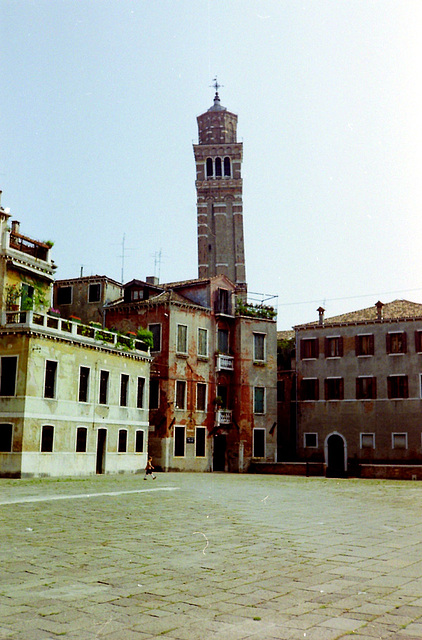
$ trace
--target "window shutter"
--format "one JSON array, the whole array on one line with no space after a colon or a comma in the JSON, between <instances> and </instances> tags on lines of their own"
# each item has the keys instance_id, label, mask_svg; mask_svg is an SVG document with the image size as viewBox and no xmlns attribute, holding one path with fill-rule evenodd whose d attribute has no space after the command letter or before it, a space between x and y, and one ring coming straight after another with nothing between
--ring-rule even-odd
<instances>
[{"instance_id":1,"label":"window shutter","mask_svg":"<svg viewBox=\"0 0 422 640\"><path fill-rule=\"evenodd\" d=\"M391 337L389 333L387 333L386 336L386 349L387 353L391 353Z\"/></svg>"},{"instance_id":2,"label":"window shutter","mask_svg":"<svg viewBox=\"0 0 422 640\"><path fill-rule=\"evenodd\" d=\"M344 399L344 380L342 377L339 382L339 399L342 400Z\"/></svg>"},{"instance_id":3,"label":"window shutter","mask_svg":"<svg viewBox=\"0 0 422 640\"><path fill-rule=\"evenodd\" d=\"M388 377L387 380L387 386L388 398L391 398L392 396L392 381L390 377Z\"/></svg>"},{"instance_id":4,"label":"window shutter","mask_svg":"<svg viewBox=\"0 0 422 640\"><path fill-rule=\"evenodd\" d=\"M324 381L324 388L325 400L328 400L328 381L326 378Z\"/></svg>"},{"instance_id":5,"label":"window shutter","mask_svg":"<svg viewBox=\"0 0 422 640\"><path fill-rule=\"evenodd\" d=\"M319 400L319 379L315 379L315 400Z\"/></svg>"},{"instance_id":6,"label":"window shutter","mask_svg":"<svg viewBox=\"0 0 422 640\"><path fill-rule=\"evenodd\" d=\"M326 336L324 339L324 353L326 358L329 357L330 353L329 352L329 340Z\"/></svg>"},{"instance_id":7,"label":"window shutter","mask_svg":"<svg viewBox=\"0 0 422 640\"><path fill-rule=\"evenodd\" d=\"M403 353L407 353L407 334L404 330L403 335Z\"/></svg>"},{"instance_id":8,"label":"window shutter","mask_svg":"<svg viewBox=\"0 0 422 640\"><path fill-rule=\"evenodd\" d=\"M372 396L374 400L375 399L377 398L377 378L375 377L373 377L373 392Z\"/></svg>"},{"instance_id":9,"label":"window shutter","mask_svg":"<svg viewBox=\"0 0 422 640\"><path fill-rule=\"evenodd\" d=\"M304 354L305 344L303 339L301 339L300 342L300 358L302 359L304 358Z\"/></svg>"},{"instance_id":10,"label":"window shutter","mask_svg":"<svg viewBox=\"0 0 422 640\"><path fill-rule=\"evenodd\" d=\"M318 359L319 357L319 338L315 338L315 358Z\"/></svg>"},{"instance_id":11,"label":"window shutter","mask_svg":"<svg viewBox=\"0 0 422 640\"><path fill-rule=\"evenodd\" d=\"M415 331L415 349L418 354L421 350L421 335L420 331Z\"/></svg>"},{"instance_id":12,"label":"window shutter","mask_svg":"<svg viewBox=\"0 0 422 640\"><path fill-rule=\"evenodd\" d=\"M359 399L361 398L361 392L360 383L360 379L358 378L356 378L356 398Z\"/></svg>"},{"instance_id":13,"label":"window shutter","mask_svg":"<svg viewBox=\"0 0 422 640\"><path fill-rule=\"evenodd\" d=\"M359 342L359 336L357 335L355 335L355 354L356 356L360 355Z\"/></svg>"},{"instance_id":14,"label":"window shutter","mask_svg":"<svg viewBox=\"0 0 422 640\"><path fill-rule=\"evenodd\" d=\"M374 336L372 333L369 337L369 342L370 354L373 355L374 355Z\"/></svg>"},{"instance_id":15,"label":"window shutter","mask_svg":"<svg viewBox=\"0 0 422 640\"><path fill-rule=\"evenodd\" d=\"M403 398L407 398L409 397L408 388L408 376L406 375L403 380Z\"/></svg>"},{"instance_id":16,"label":"window shutter","mask_svg":"<svg viewBox=\"0 0 422 640\"><path fill-rule=\"evenodd\" d=\"M342 357L343 357L343 336L340 336L339 339L339 356Z\"/></svg>"}]
</instances>

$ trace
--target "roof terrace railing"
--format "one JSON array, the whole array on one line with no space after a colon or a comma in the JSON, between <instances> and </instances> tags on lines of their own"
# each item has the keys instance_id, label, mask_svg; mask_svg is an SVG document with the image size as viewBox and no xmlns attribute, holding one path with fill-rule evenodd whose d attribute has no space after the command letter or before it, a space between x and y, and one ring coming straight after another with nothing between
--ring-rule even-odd
<instances>
[{"instance_id":1,"label":"roof terrace railing","mask_svg":"<svg viewBox=\"0 0 422 640\"><path fill-rule=\"evenodd\" d=\"M26 326L45 329L51 333L93 344L101 344L108 347L126 351L140 351L145 353L149 353L149 349L145 342L132 336L121 334L94 326L90 325L86 325L79 322L54 316L49 314L39 313L32 310L26 311L8 311L3 313L2 325L6 327L14 326L19 327Z\"/></svg>"}]
</instances>

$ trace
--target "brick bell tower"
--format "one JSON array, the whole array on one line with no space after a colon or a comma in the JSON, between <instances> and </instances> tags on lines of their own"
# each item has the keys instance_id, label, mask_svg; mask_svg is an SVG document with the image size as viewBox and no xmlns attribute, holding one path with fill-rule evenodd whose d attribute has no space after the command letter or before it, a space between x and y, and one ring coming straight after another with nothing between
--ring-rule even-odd
<instances>
[{"instance_id":1,"label":"brick bell tower","mask_svg":"<svg viewBox=\"0 0 422 640\"><path fill-rule=\"evenodd\" d=\"M245 299L247 291L244 246L242 187L241 168L243 149L243 144L237 141L237 116L221 106L218 91L220 86L215 78L214 83L215 92L214 103L205 113L197 117L199 138L199 144L193 144L196 167L197 211L198 223L198 278L210 277L220 274L226 275L236 286L238 295Z\"/></svg>"}]
</instances>

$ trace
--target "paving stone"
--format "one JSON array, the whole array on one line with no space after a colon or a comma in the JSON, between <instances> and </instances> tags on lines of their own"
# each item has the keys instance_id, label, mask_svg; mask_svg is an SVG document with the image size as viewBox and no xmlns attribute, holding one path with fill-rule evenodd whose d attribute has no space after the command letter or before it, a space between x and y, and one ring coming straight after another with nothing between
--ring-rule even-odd
<instances>
[{"instance_id":1,"label":"paving stone","mask_svg":"<svg viewBox=\"0 0 422 640\"><path fill-rule=\"evenodd\" d=\"M85 479L4 480L1 499L86 494L84 498L0 505L0 560L7 570L0 575L0 639L15 640L121 640L152 640L161 637L173 640L326 640L421 639L422 633L422 526L418 516L422 507L422 484L351 480L329 482L325 479L215 474L159 474L159 486L175 489L170 492L99 496L95 493L138 489L140 479L132 476L101 476Z\"/></svg>"}]
</instances>

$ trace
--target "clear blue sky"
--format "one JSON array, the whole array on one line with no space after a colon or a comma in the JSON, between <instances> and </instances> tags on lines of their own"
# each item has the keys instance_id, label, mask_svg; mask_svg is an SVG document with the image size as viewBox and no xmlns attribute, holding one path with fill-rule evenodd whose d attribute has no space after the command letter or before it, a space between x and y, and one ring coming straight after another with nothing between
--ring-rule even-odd
<instances>
[{"instance_id":1,"label":"clear blue sky","mask_svg":"<svg viewBox=\"0 0 422 640\"><path fill-rule=\"evenodd\" d=\"M278 296L279 329L317 318L316 308L322 304L329 316L402 297L422 303L422 2L418 0L156 0L0 0L1 150L0 177L3 204L22 225L22 233L43 240L53 240L58 278L77 277L83 264L84 275L99 274L121 280L123 237L125 233L124 281L158 274L162 282L197 277L195 166L191 144L197 141L196 117L213 104L212 78L218 75L221 103L239 116L238 134L244 143L244 224L248 290Z\"/></svg>"}]
</instances>

